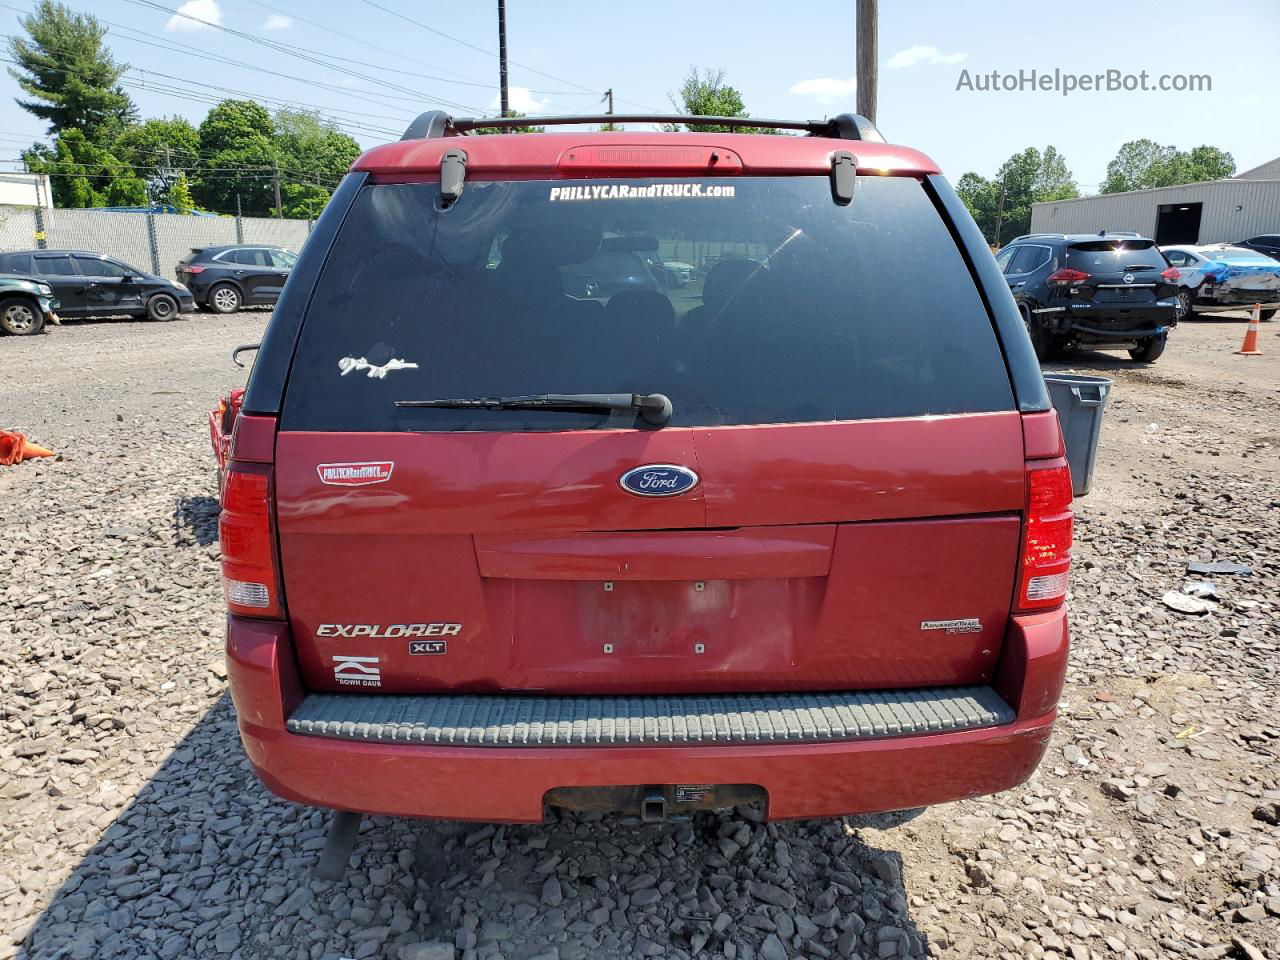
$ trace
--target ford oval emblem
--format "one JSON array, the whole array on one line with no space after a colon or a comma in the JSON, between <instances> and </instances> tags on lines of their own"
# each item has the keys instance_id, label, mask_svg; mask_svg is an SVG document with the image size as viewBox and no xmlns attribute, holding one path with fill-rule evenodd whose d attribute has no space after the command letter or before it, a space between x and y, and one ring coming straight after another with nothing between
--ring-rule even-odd
<instances>
[{"instance_id":1,"label":"ford oval emblem","mask_svg":"<svg viewBox=\"0 0 1280 960\"><path fill-rule=\"evenodd\" d=\"M690 490L698 484L699 478L696 473L682 466L659 464L653 464L638 467L628 470L620 477L619 484L626 491L635 495L650 497L667 497L682 494Z\"/></svg>"}]
</instances>

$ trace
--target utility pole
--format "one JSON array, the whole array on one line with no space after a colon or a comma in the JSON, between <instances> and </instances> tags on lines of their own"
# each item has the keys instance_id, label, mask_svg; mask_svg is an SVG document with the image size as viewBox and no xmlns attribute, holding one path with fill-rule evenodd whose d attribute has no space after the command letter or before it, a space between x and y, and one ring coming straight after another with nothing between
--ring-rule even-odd
<instances>
[{"instance_id":1,"label":"utility pole","mask_svg":"<svg viewBox=\"0 0 1280 960\"><path fill-rule=\"evenodd\" d=\"M1000 238L1002 226L1003 210L1006 198L1007 178L1008 172L1006 171L1001 180L1001 189L994 234L994 245L998 250L1000 246Z\"/></svg>"},{"instance_id":2,"label":"utility pole","mask_svg":"<svg viewBox=\"0 0 1280 960\"><path fill-rule=\"evenodd\" d=\"M612 115L614 111L614 98L613 89L609 88L605 93L607 100L607 114Z\"/></svg>"},{"instance_id":3,"label":"utility pole","mask_svg":"<svg viewBox=\"0 0 1280 960\"><path fill-rule=\"evenodd\" d=\"M164 179L168 186L168 191L170 195L166 200L171 199L171 193L173 184L175 180L172 164L170 144L164 144L165 168L165 174Z\"/></svg>"},{"instance_id":4,"label":"utility pole","mask_svg":"<svg viewBox=\"0 0 1280 960\"><path fill-rule=\"evenodd\" d=\"M273 167L273 180L275 207L277 219L282 218L282 207L280 185L280 177L278 164L278 160Z\"/></svg>"},{"instance_id":5,"label":"utility pole","mask_svg":"<svg viewBox=\"0 0 1280 960\"><path fill-rule=\"evenodd\" d=\"M856 96L858 113L872 122L876 121L878 53L878 0L857 0L856 27Z\"/></svg>"},{"instance_id":6,"label":"utility pole","mask_svg":"<svg viewBox=\"0 0 1280 960\"><path fill-rule=\"evenodd\" d=\"M509 114L508 73L505 10L505 0L498 0L499 57L500 67L500 98L501 116L506 118Z\"/></svg>"}]
</instances>

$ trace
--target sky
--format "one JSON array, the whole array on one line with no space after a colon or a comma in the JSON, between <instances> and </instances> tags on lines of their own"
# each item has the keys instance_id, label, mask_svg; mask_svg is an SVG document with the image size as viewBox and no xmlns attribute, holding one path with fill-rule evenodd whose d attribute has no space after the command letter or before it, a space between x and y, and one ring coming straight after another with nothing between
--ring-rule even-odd
<instances>
[{"instance_id":1,"label":"sky","mask_svg":"<svg viewBox=\"0 0 1280 960\"><path fill-rule=\"evenodd\" d=\"M939 0L883 0L880 4L878 124L888 140L922 149L955 181L968 170L990 177L1005 159L1029 146L1058 148L1084 192L1095 192L1121 143L1144 137L1185 149L1205 143L1230 151L1240 172L1280 155L1275 86L1276 41L1280 36L1280 0L1221 0L1213 4L1171 0L1141 12L1105 0L1082 0L1052 8L1002 0L964 4ZM185 0L69 0L67 5L103 20L114 56L133 66L123 79L144 117L182 115L198 124L213 100L237 94L321 111L366 147L395 139L420 111L441 107L460 117L497 112L497 3L476 0ZM587 0L506 0L512 107L531 113L603 112L602 94L613 88L616 112L669 110L669 95L692 66L722 69L754 117L815 119L856 109L854 2L737 0L732 4L663 0L624 4ZM984 76L1033 70L1046 74L1148 73L1151 85L1167 74L1205 74L1212 89L1195 91L982 90ZM41 122L17 106L18 84L6 74L0 80L0 167L11 170L22 148L47 134ZM0 21L9 35L21 32L19 17L35 0L0 0ZM254 40L298 48L270 48Z\"/></svg>"}]
</instances>

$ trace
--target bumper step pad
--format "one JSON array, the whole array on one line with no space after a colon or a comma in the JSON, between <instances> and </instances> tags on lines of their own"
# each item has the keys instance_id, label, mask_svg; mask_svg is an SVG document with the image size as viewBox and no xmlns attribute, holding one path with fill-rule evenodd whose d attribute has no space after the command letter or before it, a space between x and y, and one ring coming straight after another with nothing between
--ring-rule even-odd
<instances>
[{"instance_id":1,"label":"bumper step pad","mask_svg":"<svg viewBox=\"0 0 1280 960\"><path fill-rule=\"evenodd\" d=\"M486 747L655 746L707 744L821 743L959 731L1012 723L1015 712L990 687L976 686L866 692L853 692L652 696L385 695L311 694L286 722L290 733L351 741Z\"/></svg>"}]
</instances>

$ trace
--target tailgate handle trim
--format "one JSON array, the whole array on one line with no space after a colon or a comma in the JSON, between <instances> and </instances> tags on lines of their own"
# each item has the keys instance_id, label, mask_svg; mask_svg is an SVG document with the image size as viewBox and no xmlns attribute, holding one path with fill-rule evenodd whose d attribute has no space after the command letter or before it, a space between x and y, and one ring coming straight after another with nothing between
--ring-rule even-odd
<instances>
[{"instance_id":1,"label":"tailgate handle trim","mask_svg":"<svg viewBox=\"0 0 1280 960\"><path fill-rule=\"evenodd\" d=\"M807 577L828 576L836 528L835 524L755 528L721 531L692 530L554 534L530 536L476 535L474 539L480 574L492 578L570 580L631 580L658 581Z\"/></svg>"}]
</instances>

